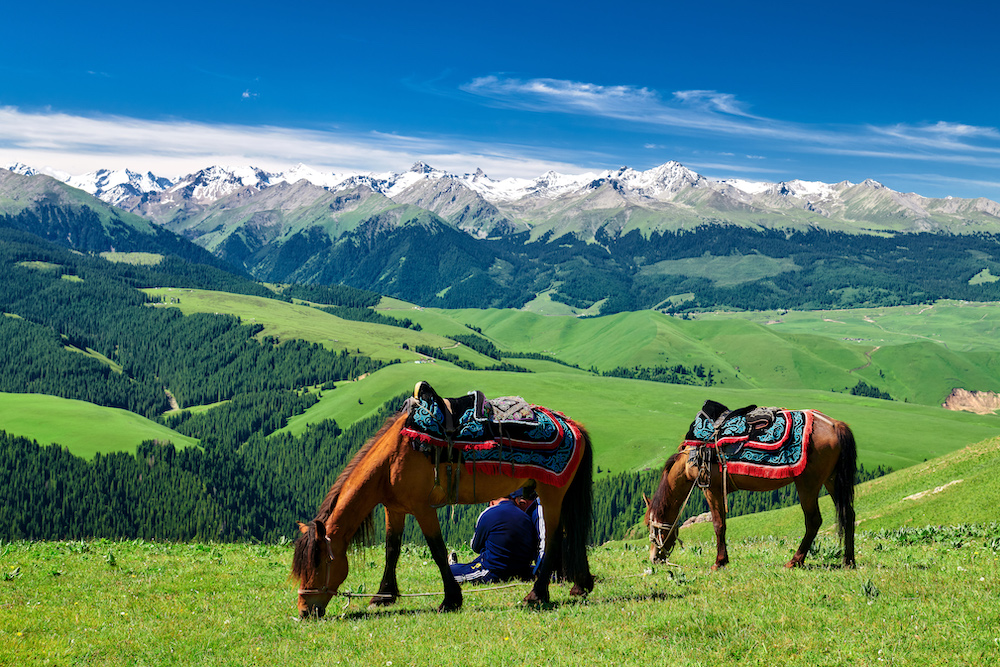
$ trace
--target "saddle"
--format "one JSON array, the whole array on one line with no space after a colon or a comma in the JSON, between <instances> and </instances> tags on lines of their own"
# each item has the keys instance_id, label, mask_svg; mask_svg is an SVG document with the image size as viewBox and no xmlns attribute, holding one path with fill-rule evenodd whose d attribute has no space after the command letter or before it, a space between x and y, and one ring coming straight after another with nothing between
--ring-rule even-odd
<instances>
[{"instance_id":1,"label":"saddle","mask_svg":"<svg viewBox=\"0 0 1000 667\"><path fill-rule=\"evenodd\" d=\"M754 441L757 435L765 432L773 426L776 416L780 409L776 407L762 407L751 405L730 411L725 405L711 400L706 400L689 430L686 440L698 440L712 447L721 438L731 435L738 435ZM711 439L704 437L708 434L709 424L711 429Z\"/></svg>"}]
</instances>

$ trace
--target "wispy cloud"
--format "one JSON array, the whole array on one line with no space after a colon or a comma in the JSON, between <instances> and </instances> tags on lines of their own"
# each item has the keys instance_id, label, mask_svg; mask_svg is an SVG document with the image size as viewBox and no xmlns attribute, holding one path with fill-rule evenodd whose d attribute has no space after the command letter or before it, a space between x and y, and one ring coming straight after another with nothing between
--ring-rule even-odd
<instances>
[{"instance_id":1,"label":"wispy cloud","mask_svg":"<svg viewBox=\"0 0 1000 667\"><path fill-rule=\"evenodd\" d=\"M1000 189L1000 179L993 180L957 177L938 174L910 174L886 174L885 177L898 178L922 183L935 184L948 184L970 188L982 188Z\"/></svg>"},{"instance_id":2,"label":"wispy cloud","mask_svg":"<svg viewBox=\"0 0 1000 667\"><path fill-rule=\"evenodd\" d=\"M495 105L541 112L572 113L627 121L644 125L738 133L758 132L769 133L769 128L755 126L754 121L762 120L748 113L743 105L733 95L707 90L676 91L668 103L658 93L647 88L621 85L609 86L588 83L542 78L525 80L488 76L477 78L460 88L466 92L489 100Z\"/></svg>"},{"instance_id":3,"label":"wispy cloud","mask_svg":"<svg viewBox=\"0 0 1000 667\"><path fill-rule=\"evenodd\" d=\"M488 100L490 104L538 112L586 115L634 123L638 127L656 129L664 133L709 134L760 141L781 142L776 148L787 151L917 160L936 159L991 168L997 167L992 155L1000 156L1000 133L997 129L943 121L921 125L900 124L882 127L871 125L831 125L800 123L751 114L749 105L732 94L711 90L674 91L668 98L646 87L611 86L552 79L521 79L487 76L475 79L461 87L465 92Z\"/></svg>"},{"instance_id":4,"label":"wispy cloud","mask_svg":"<svg viewBox=\"0 0 1000 667\"><path fill-rule=\"evenodd\" d=\"M166 176L184 175L212 164L249 164L270 169L283 169L300 162L331 171L379 171L400 170L419 160L459 174L481 168L494 177L536 175L552 168L571 173L585 170L571 160L554 158L537 147L408 136L375 132L346 132L335 128L326 130L200 123L182 120L147 120L117 116L83 116L60 113L28 113L12 107L0 107L0 165L18 161L40 168L47 167L77 175L101 168L149 169Z\"/></svg>"}]
</instances>

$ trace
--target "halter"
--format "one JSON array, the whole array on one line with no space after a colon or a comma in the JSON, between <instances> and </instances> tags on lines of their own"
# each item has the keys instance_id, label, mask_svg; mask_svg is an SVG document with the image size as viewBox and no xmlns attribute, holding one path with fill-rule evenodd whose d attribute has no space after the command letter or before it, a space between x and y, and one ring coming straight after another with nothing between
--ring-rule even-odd
<instances>
[{"instance_id":1,"label":"halter","mask_svg":"<svg viewBox=\"0 0 1000 667\"><path fill-rule=\"evenodd\" d=\"M673 529L673 524L659 522L651 519L649 522L649 541L660 551L664 549L665 543Z\"/></svg>"},{"instance_id":2,"label":"halter","mask_svg":"<svg viewBox=\"0 0 1000 667\"><path fill-rule=\"evenodd\" d=\"M667 541L677 526L676 522L672 524L660 522L655 520L650 515L649 524L649 537L650 541L656 548L658 552L663 550ZM694 489L697 485L693 482L686 498L677 513L678 519L682 514L687 504ZM670 555L668 551L666 558Z\"/></svg>"}]
</instances>

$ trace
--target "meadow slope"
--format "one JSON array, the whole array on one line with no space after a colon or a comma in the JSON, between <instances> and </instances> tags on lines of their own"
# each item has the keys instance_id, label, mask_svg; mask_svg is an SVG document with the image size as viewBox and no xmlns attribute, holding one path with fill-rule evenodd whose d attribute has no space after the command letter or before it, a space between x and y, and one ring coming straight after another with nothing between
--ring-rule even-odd
<instances>
[{"instance_id":1,"label":"meadow slope","mask_svg":"<svg viewBox=\"0 0 1000 667\"><path fill-rule=\"evenodd\" d=\"M530 611L519 603L530 584L489 589L466 588L464 609L454 614L437 614L441 582L424 545L406 545L398 565L400 588L407 596L390 608L366 608L368 594L377 588L383 565L382 546L355 549L349 555L352 570L341 591L360 595L359 599L334 598L323 621L297 620L294 583L289 582L290 544L175 544L144 542L11 542L0 544L0 656L12 664L165 665L282 665L323 664L488 666L522 664L578 665L583 661L612 665L843 665L847 664L944 665L986 664L1000 647L1000 608L995 603L1000 572L1000 527L993 521L1000 494L993 472L1000 463L1000 438L994 438L925 464L859 486L856 503L860 523L856 570L839 569L836 538L825 528L805 568L789 571L783 566L801 534L801 515L796 507L730 521L730 566L711 573L713 542L702 526L684 530L685 546L674 552L675 566L650 567L644 540L607 543L589 551L597 587L586 600L569 598L566 585L554 585L552 607ZM967 481L934 494L939 482L960 478ZM955 509L963 507L965 521L954 525ZM921 489L931 494L908 500Z\"/></svg>"}]
</instances>

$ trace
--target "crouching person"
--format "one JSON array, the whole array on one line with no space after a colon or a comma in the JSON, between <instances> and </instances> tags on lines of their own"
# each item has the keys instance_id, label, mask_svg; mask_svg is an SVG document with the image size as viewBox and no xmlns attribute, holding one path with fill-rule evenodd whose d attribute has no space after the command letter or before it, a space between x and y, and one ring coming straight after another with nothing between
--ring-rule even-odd
<instances>
[{"instance_id":1,"label":"crouching person","mask_svg":"<svg viewBox=\"0 0 1000 667\"><path fill-rule=\"evenodd\" d=\"M492 500L489 506L478 517L471 547L479 556L469 563L451 563L451 572L458 582L484 584L519 579L527 581L532 579L532 562L538 554L539 540L535 525L525 512L509 496Z\"/></svg>"}]
</instances>

